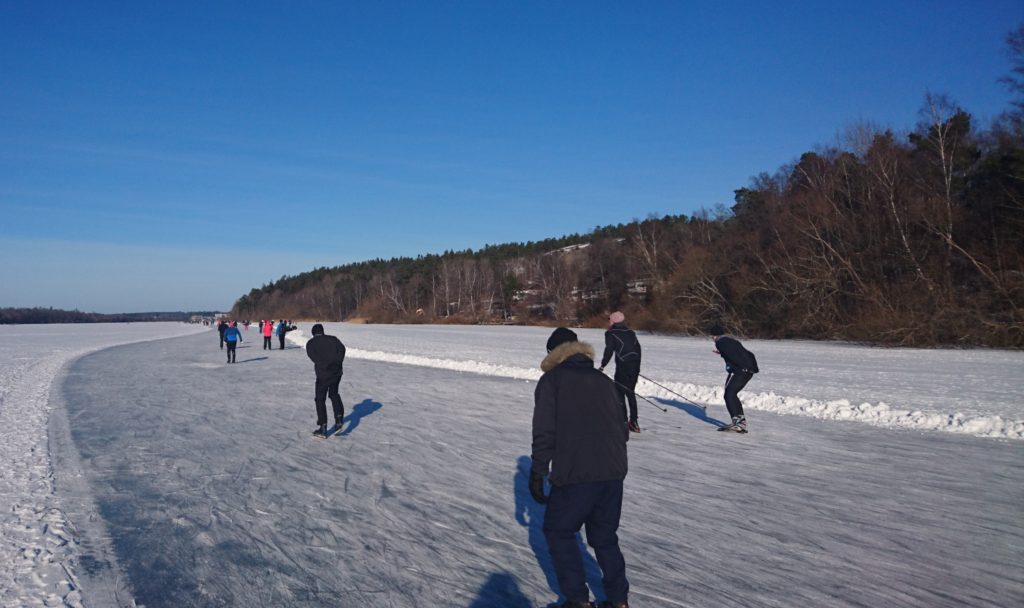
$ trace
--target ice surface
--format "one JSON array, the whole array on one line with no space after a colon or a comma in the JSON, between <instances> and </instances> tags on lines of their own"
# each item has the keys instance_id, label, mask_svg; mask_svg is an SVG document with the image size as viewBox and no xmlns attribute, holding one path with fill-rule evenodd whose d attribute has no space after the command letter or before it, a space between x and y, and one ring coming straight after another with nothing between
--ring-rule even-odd
<instances>
[{"instance_id":1,"label":"ice surface","mask_svg":"<svg viewBox=\"0 0 1024 608\"><path fill-rule=\"evenodd\" d=\"M115 344L195 333L200 328L178 323L120 324L0 325L0 504L0 606L82 605L76 577L65 566L74 551L73 531L69 530L60 504L53 492L53 476L47 444L47 425L51 384L63 365L79 355Z\"/></svg>"},{"instance_id":2,"label":"ice surface","mask_svg":"<svg viewBox=\"0 0 1024 608\"><path fill-rule=\"evenodd\" d=\"M171 340L131 344L76 357L102 347L198 331L181 324L0 326L0 505L0 606L235 606L544 606L558 596L540 527L544 509L531 500L525 487L533 387L548 331L544 328L326 325L350 348L342 390L349 416L342 434L324 441L313 440L312 366L301 349L309 327L293 334L289 350L266 352L252 327L234 365L225 365L213 329ZM726 415L721 403L722 363L707 341L644 335L644 374L685 397L643 382L637 389L670 411L663 413L641 401L642 435L632 437L621 537L637 606L1007 606L1024 604L1024 484L1020 394L1024 354L1010 351L892 350L841 344L745 341L764 369L744 392L752 433L724 437L713 428ZM601 331L580 330L581 337L601 347ZM707 415L693 403L710 403Z\"/></svg>"},{"instance_id":3,"label":"ice surface","mask_svg":"<svg viewBox=\"0 0 1024 608\"><path fill-rule=\"evenodd\" d=\"M60 396L86 483L70 491L90 493L117 561L87 541L73 569L101 579L103 569L124 572L135 601L146 606L544 606L558 598L540 527L544 509L530 499L526 487L533 381L351 357L341 389L349 417L340 436L313 440L312 366L299 347L263 352L255 339L243 344L236 365L226 365L206 335L113 348L84 357L71 366ZM637 606L789 607L794 606L1011 606L1024 601L1023 444L955 434L893 431L860 424L837 424L808 417L752 413L750 435L723 435L713 430L723 408L713 406L706 417L696 408L666 399L667 414L641 404L645 432L630 441L630 466L620 536ZM527 343L535 366L541 355L533 340L524 340L521 352L468 329L464 337L430 341L396 340L402 350L422 352L429 359L489 360L527 369ZM359 340L346 326L337 331L355 353L385 345ZM374 337L403 333L401 328L372 328Z\"/></svg>"}]
</instances>

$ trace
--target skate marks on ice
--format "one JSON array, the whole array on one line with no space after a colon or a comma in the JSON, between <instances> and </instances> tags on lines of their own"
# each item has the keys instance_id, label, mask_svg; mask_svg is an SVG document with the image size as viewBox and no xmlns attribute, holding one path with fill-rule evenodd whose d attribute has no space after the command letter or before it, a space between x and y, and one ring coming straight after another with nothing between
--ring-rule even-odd
<instances>
[{"instance_id":1,"label":"skate marks on ice","mask_svg":"<svg viewBox=\"0 0 1024 608\"><path fill-rule=\"evenodd\" d=\"M258 364L259 379L239 365L205 370L191 364L203 356L189 338L181 338L176 352L146 353L127 346L82 358L65 389L71 426L84 471L114 549L140 604L151 606L194 605L545 606L556 597L540 526L543 511L524 487L534 387L532 383L418 367L356 360L348 363L341 393L360 425L345 440L318 444L304 439L314 423L312 370L305 356L283 353ZM948 434L919 434L761 414L752 420L756 430L741 441L725 441L702 420L658 414L630 444L630 465L620 531L635 603L650 606L788 607L793 605L931 607L1014 605L1022 597L1024 454L1018 442L995 442Z\"/></svg>"},{"instance_id":2,"label":"skate marks on ice","mask_svg":"<svg viewBox=\"0 0 1024 608\"><path fill-rule=\"evenodd\" d=\"M0 325L0 459L4 464L0 473L0 606L58 605L81 606L80 579L75 569L77 530L68 522L64 512L66 507L56 495L57 484L48 446L48 424L53 409L54 381L60 377L66 363L81 355L114 344L152 340L197 332L197 328L178 323L126 324Z\"/></svg>"}]
</instances>

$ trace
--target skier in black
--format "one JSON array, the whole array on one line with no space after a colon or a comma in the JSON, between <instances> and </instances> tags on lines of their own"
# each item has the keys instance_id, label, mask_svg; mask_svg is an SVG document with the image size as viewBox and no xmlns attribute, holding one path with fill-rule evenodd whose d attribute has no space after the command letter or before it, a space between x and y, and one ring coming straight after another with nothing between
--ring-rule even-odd
<instances>
[{"instance_id":1,"label":"skier in black","mask_svg":"<svg viewBox=\"0 0 1024 608\"><path fill-rule=\"evenodd\" d=\"M344 416L344 406L338 390L343 374L343 363L346 350L344 345L337 337L325 335L323 325L318 323L311 328L313 336L305 345L307 356L313 361L316 375L315 392L315 400L318 428L312 432L315 437L326 437L327 431L326 398L331 399L335 423L335 432L341 428Z\"/></svg>"},{"instance_id":2,"label":"skier in black","mask_svg":"<svg viewBox=\"0 0 1024 608\"><path fill-rule=\"evenodd\" d=\"M718 323L709 328L708 333L715 342L714 352L720 355L725 361L728 375L725 385L724 398L732 423L718 430L747 433L747 425L741 401L738 396L738 392L743 389L755 373L759 371L755 356L749 351L736 339L725 335L725 329Z\"/></svg>"},{"instance_id":3,"label":"skier in black","mask_svg":"<svg viewBox=\"0 0 1024 608\"><path fill-rule=\"evenodd\" d=\"M635 333L624 324L625 318L623 312L615 311L609 317L610 328L605 332L605 348L601 362L600 371L604 370L614 354L616 365L614 378L624 413L628 402L628 427L631 432L639 433L641 430L638 423L638 411L635 390L640 371L641 357L641 348Z\"/></svg>"},{"instance_id":4,"label":"skier in black","mask_svg":"<svg viewBox=\"0 0 1024 608\"><path fill-rule=\"evenodd\" d=\"M220 348L224 350L224 344L225 332L229 326L225 319L221 319L221 320L218 326L218 330L220 339Z\"/></svg>"},{"instance_id":5,"label":"skier in black","mask_svg":"<svg viewBox=\"0 0 1024 608\"><path fill-rule=\"evenodd\" d=\"M603 585L607 600L601 608L627 608L629 586L617 536L623 500L623 481L627 473L627 444L629 434L622 420L622 404L613 384L604 374L594 369L594 349L588 344L578 342L575 332L561 327L553 332L547 343L548 354L541 364L544 374L536 385L533 421L532 463L529 485L530 493L538 502L547 504L543 529L559 586L567 601L561 605L566 608L592 607L576 534L585 525L587 542L594 550L603 575ZM551 486L550 496L544 495L544 476L549 474Z\"/></svg>"}]
</instances>

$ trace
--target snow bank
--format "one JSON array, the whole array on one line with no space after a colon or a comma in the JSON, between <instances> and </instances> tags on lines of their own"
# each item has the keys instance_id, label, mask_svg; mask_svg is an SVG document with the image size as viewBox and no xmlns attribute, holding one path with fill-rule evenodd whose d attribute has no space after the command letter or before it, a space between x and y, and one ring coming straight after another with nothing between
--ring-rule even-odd
<instances>
[{"instance_id":1,"label":"snow bank","mask_svg":"<svg viewBox=\"0 0 1024 608\"><path fill-rule=\"evenodd\" d=\"M981 437L1024 440L1024 420L1005 419L998 415L966 415L958 412L948 413L893 407L884 402L872 403L865 402L855 405L848 399L818 400L801 397L743 391L744 408L781 414L807 416L820 419L861 422L881 427L925 431L939 431L968 434ZM346 355L351 358L411 365L531 381L535 381L541 377L540 368L535 369L470 360L463 360L384 351L349 348ZM641 379L637 386L637 394L652 399L679 401L680 397L703 408L712 405L724 407L724 388L713 387L652 378L657 384ZM310 339L300 330L288 333L289 340L303 346Z\"/></svg>"}]
</instances>

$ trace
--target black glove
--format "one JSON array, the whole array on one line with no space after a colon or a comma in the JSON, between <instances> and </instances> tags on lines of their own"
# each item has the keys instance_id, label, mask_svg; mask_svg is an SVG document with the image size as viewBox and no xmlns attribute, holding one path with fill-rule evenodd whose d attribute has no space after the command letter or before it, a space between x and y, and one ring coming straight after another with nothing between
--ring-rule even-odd
<instances>
[{"instance_id":1,"label":"black glove","mask_svg":"<svg viewBox=\"0 0 1024 608\"><path fill-rule=\"evenodd\" d=\"M544 493L544 482L543 475L537 472L531 471L529 482L529 489L532 496L538 503L545 504L548 502L548 498Z\"/></svg>"}]
</instances>

